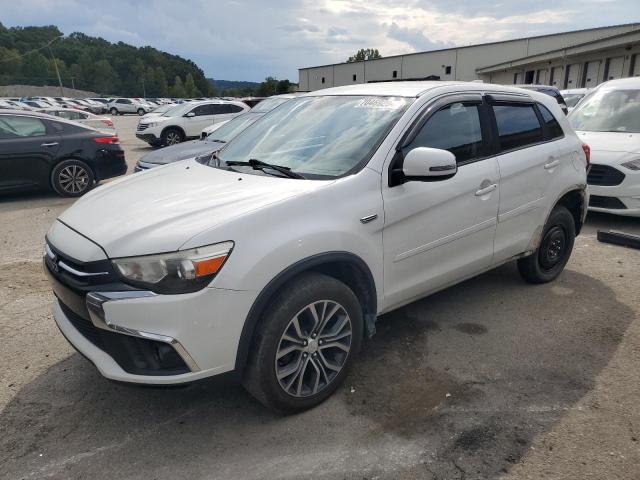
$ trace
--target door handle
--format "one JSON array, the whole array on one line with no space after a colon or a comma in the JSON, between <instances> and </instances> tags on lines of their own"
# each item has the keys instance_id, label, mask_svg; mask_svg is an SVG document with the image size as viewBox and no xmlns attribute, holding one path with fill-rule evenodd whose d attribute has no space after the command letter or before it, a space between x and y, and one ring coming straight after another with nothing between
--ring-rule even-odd
<instances>
[{"instance_id":1,"label":"door handle","mask_svg":"<svg viewBox=\"0 0 640 480\"><path fill-rule=\"evenodd\" d=\"M560 164L560 160L558 159L554 159L550 158L548 162L544 165L544 168L548 170L553 168Z\"/></svg>"},{"instance_id":2,"label":"door handle","mask_svg":"<svg viewBox=\"0 0 640 480\"><path fill-rule=\"evenodd\" d=\"M497 188L497 184L492 184L486 187L482 188L481 188L475 192L475 196L482 196L487 194L493 191Z\"/></svg>"},{"instance_id":3,"label":"door handle","mask_svg":"<svg viewBox=\"0 0 640 480\"><path fill-rule=\"evenodd\" d=\"M51 142L49 143L45 143L41 144L41 147L50 147L58 145L58 142Z\"/></svg>"}]
</instances>

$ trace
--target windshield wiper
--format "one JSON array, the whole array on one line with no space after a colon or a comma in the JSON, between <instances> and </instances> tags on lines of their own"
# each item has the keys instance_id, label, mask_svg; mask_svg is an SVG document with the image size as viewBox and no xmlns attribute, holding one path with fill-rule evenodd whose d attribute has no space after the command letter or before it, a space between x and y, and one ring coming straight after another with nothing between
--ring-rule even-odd
<instances>
[{"instance_id":1,"label":"windshield wiper","mask_svg":"<svg viewBox=\"0 0 640 480\"><path fill-rule=\"evenodd\" d=\"M288 167L272 164L267 163L257 159L251 159L247 162L235 161L228 161L224 163L229 166L250 166L255 169L264 171L268 169L274 170L290 178L301 179L307 179L304 175L293 171Z\"/></svg>"}]
</instances>

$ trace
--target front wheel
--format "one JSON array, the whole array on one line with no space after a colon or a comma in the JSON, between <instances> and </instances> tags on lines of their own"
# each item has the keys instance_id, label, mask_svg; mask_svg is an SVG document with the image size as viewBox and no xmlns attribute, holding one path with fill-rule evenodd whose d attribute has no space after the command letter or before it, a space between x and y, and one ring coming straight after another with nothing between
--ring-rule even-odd
<instances>
[{"instance_id":1,"label":"front wheel","mask_svg":"<svg viewBox=\"0 0 640 480\"><path fill-rule=\"evenodd\" d=\"M242 383L248 391L268 408L285 413L295 413L314 407L330 396L344 380L355 355L359 351L363 334L363 313L359 302L352 290L343 283L331 277L314 272L298 277L282 288L269 305L256 329L253 346Z\"/></svg>"},{"instance_id":2,"label":"front wheel","mask_svg":"<svg viewBox=\"0 0 640 480\"><path fill-rule=\"evenodd\" d=\"M60 162L53 170L51 176L51 183L54 189L59 195L67 197L77 197L82 195L92 188L94 181L94 176L90 167L85 163L79 160L71 159Z\"/></svg>"},{"instance_id":3,"label":"front wheel","mask_svg":"<svg viewBox=\"0 0 640 480\"><path fill-rule=\"evenodd\" d=\"M161 143L167 146L174 145L183 142L183 136L181 132L177 129L169 128L162 133L161 139Z\"/></svg>"},{"instance_id":4,"label":"front wheel","mask_svg":"<svg viewBox=\"0 0 640 480\"><path fill-rule=\"evenodd\" d=\"M530 283L546 283L555 279L563 270L570 257L575 239L575 221L570 212L564 206L556 206L552 211L543 230L542 239L538 248L532 255L518 260L518 269L523 278Z\"/></svg>"},{"instance_id":5,"label":"front wheel","mask_svg":"<svg viewBox=\"0 0 640 480\"><path fill-rule=\"evenodd\" d=\"M141 116L145 114L146 113L144 109L140 108L137 111L138 115Z\"/></svg>"}]
</instances>

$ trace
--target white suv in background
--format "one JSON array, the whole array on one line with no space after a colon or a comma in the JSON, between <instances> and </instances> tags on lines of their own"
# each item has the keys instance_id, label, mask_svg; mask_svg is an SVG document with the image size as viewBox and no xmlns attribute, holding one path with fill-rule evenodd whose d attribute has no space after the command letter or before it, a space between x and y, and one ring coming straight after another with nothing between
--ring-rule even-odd
<instances>
[{"instance_id":1,"label":"white suv in background","mask_svg":"<svg viewBox=\"0 0 640 480\"><path fill-rule=\"evenodd\" d=\"M249 110L249 106L242 102L234 101L205 101L191 102L177 105L169 109L161 115L141 118L136 129L136 136L148 143L155 146L162 145L174 145L189 139L195 139L200 138L202 130L216 123L224 122Z\"/></svg>"},{"instance_id":2,"label":"white suv in background","mask_svg":"<svg viewBox=\"0 0 640 480\"><path fill-rule=\"evenodd\" d=\"M141 116L151 111L153 107L136 99L126 98L114 98L109 101L108 106L109 113L112 115L122 115L128 113L135 113Z\"/></svg>"},{"instance_id":3,"label":"white suv in background","mask_svg":"<svg viewBox=\"0 0 640 480\"><path fill-rule=\"evenodd\" d=\"M64 336L110 380L148 384L177 384L234 371L253 395L275 411L294 412L310 408L327 398L342 382L366 335L373 335L377 316L515 259L522 275L528 282L539 283L555 280L567 263L587 210L586 175L588 151L568 123L556 100L544 94L496 85L455 82L400 82L357 85L319 90L291 100L261 117L215 155L173 164L104 185L85 195L59 217L46 236L44 263L57 297L53 316Z\"/></svg>"}]
</instances>

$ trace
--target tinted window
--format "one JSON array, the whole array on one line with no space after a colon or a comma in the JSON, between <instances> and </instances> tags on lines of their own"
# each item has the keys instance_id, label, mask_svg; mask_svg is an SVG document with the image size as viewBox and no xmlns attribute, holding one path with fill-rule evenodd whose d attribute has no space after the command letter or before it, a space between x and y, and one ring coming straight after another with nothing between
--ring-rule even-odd
<instances>
[{"instance_id":1,"label":"tinted window","mask_svg":"<svg viewBox=\"0 0 640 480\"><path fill-rule=\"evenodd\" d=\"M405 148L405 152L418 147L429 147L447 150L454 154L458 163L482 156L483 150L482 136L478 104L470 103L456 103L445 107L432 115L409 146Z\"/></svg>"},{"instance_id":2,"label":"tinted window","mask_svg":"<svg viewBox=\"0 0 640 480\"><path fill-rule=\"evenodd\" d=\"M211 105L207 104L205 105L201 105L193 109L192 111L196 116L200 116L211 115L212 113Z\"/></svg>"},{"instance_id":3,"label":"tinted window","mask_svg":"<svg viewBox=\"0 0 640 480\"><path fill-rule=\"evenodd\" d=\"M553 115L544 105L538 104L538 108L542 116L544 124L545 124L549 138L552 139L560 138L564 136L564 133L558 121Z\"/></svg>"},{"instance_id":4,"label":"tinted window","mask_svg":"<svg viewBox=\"0 0 640 480\"><path fill-rule=\"evenodd\" d=\"M494 105L493 108L495 114L502 151L523 147L543 140L543 132L537 116L532 105L528 104L506 104L504 105Z\"/></svg>"},{"instance_id":5,"label":"tinted window","mask_svg":"<svg viewBox=\"0 0 640 480\"><path fill-rule=\"evenodd\" d=\"M228 107L229 113L237 113L243 111L243 108L237 105L231 104L229 104Z\"/></svg>"},{"instance_id":6,"label":"tinted window","mask_svg":"<svg viewBox=\"0 0 640 480\"><path fill-rule=\"evenodd\" d=\"M45 135L46 131L44 123L40 120L36 118L21 116L0 116L0 138L11 138L32 137Z\"/></svg>"},{"instance_id":7,"label":"tinted window","mask_svg":"<svg viewBox=\"0 0 640 480\"><path fill-rule=\"evenodd\" d=\"M228 109L226 107L228 106L225 104L213 104L212 106L211 104L212 110L212 114L216 115L229 113Z\"/></svg>"}]
</instances>

